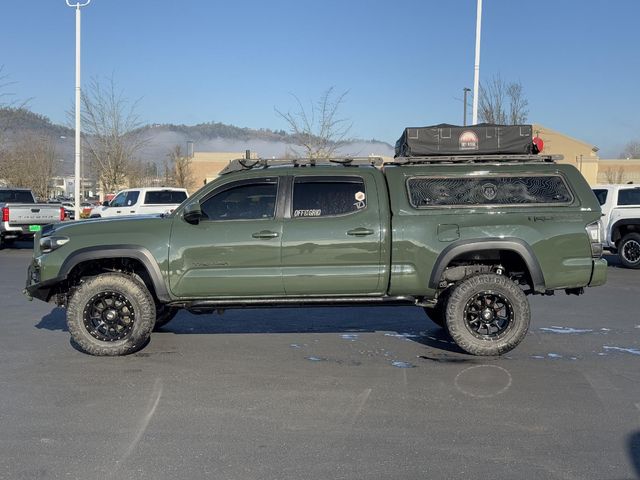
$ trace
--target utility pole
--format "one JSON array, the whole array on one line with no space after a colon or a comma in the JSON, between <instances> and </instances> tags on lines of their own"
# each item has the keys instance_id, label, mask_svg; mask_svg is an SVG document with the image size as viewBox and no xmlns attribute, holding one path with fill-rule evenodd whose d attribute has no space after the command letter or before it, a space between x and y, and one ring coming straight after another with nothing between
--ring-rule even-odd
<instances>
[{"instance_id":1,"label":"utility pole","mask_svg":"<svg viewBox=\"0 0 640 480\"><path fill-rule=\"evenodd\" d=\"M464 105L463 110L463 126L467 126L467 94L472 90L464 86L463 91L463 101Z\"/></svg>"},{"instance_id":2,"label":"utility pole","mask_svg":"<svg viewBox=\"0 0 640 480\"><path fill-rule=\"evenodd\" d=\"M76 8L76 44L75 87L75 163L74 174L75 178L74 183L74 207L76 220L80 220L81 186L81 87L81 72L80 68L81 50L81 7L87 6L91 0L86 0L82 3L78 2L74 4L69 0L66 1L67 6Z\"/></svg>"},{"instance_id":3,"label":"utility pole","mask_svg":"<svg viewBox=\"0 0 640 480\"><path fill-rule=\"evenodd\" d=\"M475 56L474 77L473 109L472 122L475 125L478 121L478 111L479 89L479 80L480 58L480 47L481 29L482 7L482 0L477 0L477 11L476 34Z\"/></svg>"}]
</instances>

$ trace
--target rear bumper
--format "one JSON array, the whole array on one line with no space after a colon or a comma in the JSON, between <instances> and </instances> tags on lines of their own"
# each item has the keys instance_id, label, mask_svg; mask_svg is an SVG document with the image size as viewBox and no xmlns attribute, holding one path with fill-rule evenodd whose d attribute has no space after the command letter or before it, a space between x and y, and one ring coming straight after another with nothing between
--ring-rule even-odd
<instances>
[{"instance_id":1,"label":"rear bumper","mask_svg":"<svg viewBox=\"0 0 640 480\"><path fill-rule=\"evenodd\" d=\"M10 225L9 222L2 222L0 225L0 233L3 237L8 238L33 237L34 232L30 231L29 225Z\"/></svg>"},{"instance_id":2,"label":"rear bumper","mask_svg":"<svg viewBox=\"0 0 640 480\"><path fill-rule=\"evenodd\" d=\"M589 286L592 287L604 285L606 282L607 273L607 269L608 265L606 259L594 259L593 262L593 269Z\"/></svg>"}]
</instances>

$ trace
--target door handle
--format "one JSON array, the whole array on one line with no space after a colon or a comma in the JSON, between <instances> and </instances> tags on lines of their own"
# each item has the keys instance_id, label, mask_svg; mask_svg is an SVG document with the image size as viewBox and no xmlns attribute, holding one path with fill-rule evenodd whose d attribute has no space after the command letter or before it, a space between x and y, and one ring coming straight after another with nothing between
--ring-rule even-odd
<instances>
[{"instance_id":1,"label":"door handle","mask_svg":"<svg viewBox=\"0 0 640 480\"><path fill-rule=\"evenodd\" d=\"M117 213L121 213L121 211L119 210L117 211L115 212Z\"/></svg>"},{"instance_id":2,"label":"door handle","mask_svg":"<svg viewBox=\"0 0 640 480\"><path fill-rule=\"evenodd\" d=\"M251 237L258 239L266 239L275 238L279 236L280 235L276 232L265 230L262 231L253 233Z\"/></svg>"},{"instance_id":3,"label":"door handle","mask_svg":"<svg viewBox=\"0 0 640 480\"><path fill-rule=\"evenodd\" d=\"M347 231L347 235L354 236L365 236L374 234L374 230L362 227L360 227Z\"/></svg>"}]
</instances>

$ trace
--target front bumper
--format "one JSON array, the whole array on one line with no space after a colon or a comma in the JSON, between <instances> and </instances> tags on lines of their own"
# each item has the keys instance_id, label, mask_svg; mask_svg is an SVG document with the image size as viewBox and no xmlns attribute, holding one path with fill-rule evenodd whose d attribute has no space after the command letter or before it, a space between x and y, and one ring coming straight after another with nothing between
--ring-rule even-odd
<instances>
[{"instance_id":1,"label":"front bumper","mask_svg":"<svg viewBox=\"0 0 640 480\"><path fill-rule=\"evenodd\" d=\"M28 268L26 286L22 293L30 300L36 298L43 301L48 302L53 295L55 286L59 284L63 279L57 277L45 281L41 281L41 276L40 269L36 262L32 261Z\"/></svg>"},{"instance_id":2,"label":"front bumper","mask_svg":"<svg viewBox=\"0 0 640 480\"><path fill-rule=\"evenodd\" d=\"M604 259L601 258L593 260L593 269L589 286L592 287L604 285L606 283L608 262Z\"/></svg>"}]
</instances>

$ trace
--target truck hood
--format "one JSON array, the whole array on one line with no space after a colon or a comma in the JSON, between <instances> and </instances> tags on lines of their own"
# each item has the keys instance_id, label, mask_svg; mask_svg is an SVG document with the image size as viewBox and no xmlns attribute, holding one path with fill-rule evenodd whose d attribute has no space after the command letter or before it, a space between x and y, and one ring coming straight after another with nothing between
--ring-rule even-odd
<instances>
[{"instance_id":1,"label":"truck hood","mask_svg":"<svg viewBox=\"0 0 640 480\"><path fill-rule=\"evenodd\" d=\"M42 230L41 237L49 236L54 234L67 235L85 234L89 233L93 234L102 233L107 234L111 231L119 231L125 229L132 231L149 227L149 223L154 224L168 220L166 215L155 214L153 215L142 215L118 217L87 219L69 221L46 225Z\"/></svg>"}]
</instances>

